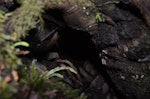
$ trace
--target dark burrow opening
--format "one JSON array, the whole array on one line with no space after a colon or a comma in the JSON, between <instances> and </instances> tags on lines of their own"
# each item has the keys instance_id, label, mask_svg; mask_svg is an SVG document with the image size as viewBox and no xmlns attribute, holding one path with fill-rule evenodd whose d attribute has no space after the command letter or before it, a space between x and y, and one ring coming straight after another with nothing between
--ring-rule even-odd
<instances>
[{"instance_id":1,"label":"dark burrow opening","mask_svg":"<svg viewBox=\"0 0 150 99\"><path fill-rule=\"evenodd\" d=\"M47 10L45 14L43 14L43 18L45 22L45 25L43 29L42 30L37 27L37 28L30 30L29 34L24 40L30 43L30 47L26 49L30 51L30 54L23 56L31 59L36 59L43 64L48 64L45 62L49 61L50 63L56 61L54 60L48 60L48 54L51 52L57 52L60 56L60 58L64 58L64 57L70 61L73 60L80 62L87 61L87 60L91 62L93 66L95 71L99 73L97 74L103 77L103 78L110 88L111 93L118 97L120 99L122 99L126 97L117 89L116 85L114 85L109 74L107 73L107 69L101 62L101 58L99 55L100 52L101 54L101 50L98 50L96 46L92 40L92 36L87 32L73 29L70 27L68 27L62 17L63 12L58 9L53 9L51 10ZM87 82L87 84L85 84L82 86L81 90L87 93L90 93L90 95L94 95L96 94L99 96L100 93L102 91L94 89L91 88L90 90L90 83L92 82ZM81 66L75 65L77 69L78 71L80 67ZM54 12L56 13L52 15L50 14ZM70 85L75 88L77 88L73 85ZM92 90L96 90L95 92ZM101 91L99 92L96 91Z\"/></svg>"},{"instance_id":2,"label":"dark burrow opening","mask_svg":"<svg viewBox=\"0 0 150 99\"><path fill-rule=\"evenodd\" d=\"M119 99L123 99L124 96L120 93L116 87L112 82L111 78L110 77L107 73L106 68L102 65L101 60L100 56L99 58L99 53L96 48L96 47L91 39L91 35L90 35L86 32L72 29L68 27L69 28L65 28L60 31L59 30L58 36L59 34L59 38L56 43L56 44L52 45L54 46L49 49L42 49L45 47L40 47L40 49L39 49L32 45L38 45L35 37L33 40L33 35L27 37L27 41L31 44L30 48L28 49L30 52L31 53L25 56L27 57L39 60L38 61L38 62L42 62L42 64L46 64L48 63L43 63L48 61L52 62L55 60L48 60L47 57L48 53L51 52L58 52L61 58L65 58L70 61L73 60L83 63L81 62L89 60L93 65L94 70L99 73L100 71L100 74L109 86L111 93L119 97ZM90 85L92 82L93 81L89 82L84 81L84 85L80 86L82 91L88 94L90 93L91 96L96 95L100 96L101 90L95 89L90 88ZM73 84L75 85L70 85L74 88L79 88L79 85L78 87L74 87L77 85ZM77 69L81 66L75 65ZM98 87L102 85L97 86ZM54 67L53 65L52 67ZM76 83L75 81L74 83Z\"/></svg>"}]
</instances>

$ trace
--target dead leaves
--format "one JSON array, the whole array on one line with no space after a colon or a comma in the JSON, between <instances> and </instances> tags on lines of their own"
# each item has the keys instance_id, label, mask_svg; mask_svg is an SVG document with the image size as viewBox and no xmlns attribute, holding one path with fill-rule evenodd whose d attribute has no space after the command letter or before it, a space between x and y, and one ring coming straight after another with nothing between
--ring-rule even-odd
<instances>
[{"instance_id":1,"label":"dead leaves","mask_svg":"<svg viewBox=\"0 0 150 99\"><path fill-rule=\"evenodd\" d=\"M0 63L0 70L3 70L5 68L4 65L5 64Z\"/></svg>"},{"instance_id":2,"label":"dead leaves","mask_svg":"<svg viewBox=\"0 0 150 99\"><path fill-rule=\"evenodd\" d=\"M14 70L13 72L12 70L12 75L15 82L18 82L19 79L18 72Z\"/></svg>"},{"instance_id":3,"label":"dead leaves","mask_svg":"<svg viewBox=\"0 0 150 99\"><path fill-rule=\"evenodd\" d=\"M18 72L15 70L14 70L11 72L12 73L4 77L4 82L9 83L13 81L16 82L18 82L19 78Z\"/></svg>"},{"instance_id":4,"label":"dead leaves","mask_svg":"<svg viewBox=\"0 0 150 99\"><path fill-rule=\"evenodd\" d=\"M26 55L30 53L31 52L27 51L22 50L20 51L19 51L15 54L18 55Z\"/></svg>"}]
</instances>

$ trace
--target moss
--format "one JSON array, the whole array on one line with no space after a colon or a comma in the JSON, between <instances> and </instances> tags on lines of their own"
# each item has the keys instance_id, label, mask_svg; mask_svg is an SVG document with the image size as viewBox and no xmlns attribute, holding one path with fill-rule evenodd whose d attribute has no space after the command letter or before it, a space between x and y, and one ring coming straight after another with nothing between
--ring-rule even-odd
<instances>
[{"instance_id":1,"label":"moss","mask_svg":"<svg viewBox=\"0 0 150 99\"><path fill-rule=\"evenodd\" d=\"M41 95L41 97L45 95L44 93L47 87L52 90L58 89L59 90L67 97L71 99L74 99L71 97L76 97L76 99L85 99L86 97L78 91L71 88L72 87L67 86L67 87L62 83L55 83L55 89L51 87L54 85L54 83L48 80L42 79L40 79L39 73L35 70L36 71L32 72L27 68L28 66L22 67L25 65L23 65L21 60L16 54L16 53L19 49L18 50L15 46L16 43L21 41L21 38L25 37L28 33L29 30L34 28L38 25L43 26L44 24L41 16L44 11L44 9L48 8L52 8L56 6L52 5L47 5L49 1L50 0L19 0L21 4L21 6L14 11L10 13L1 13L0 22L0 74L1 72L0 79L0 98L4 99L17 98L18 94L22 93L18 91L22 90L26 85L27 87L27 92L31 92L34 91L39 94ZM8 83L4 80L6 76L12 76L10 73L15 70L20 73L17 76L19 77L19 81L15 81L12 77ZM63 0L59 2L63 2ZM18 68L21 67L21 69Z\"/></svg>"},{"instance_id":2,"label":"moss","mask_svg":"<svg viewBox=\"0 0 150 99\"><path fill-rule=\"evenodd\" d=\"M16 12L13 12L13 16L11 18L8 23L7 23L10 28L14 28L9 30L13 30L8 32L15 33L17 34L16 37L18 39L22 38L20 37L24 37L26 36L28 31L31 29L36 27L37 23L41 22L42 21L41 17L41 13L43 12L44 3L43 5L44 1L42 2L39 0L25 0L19 8L14 11Z\"/></svg>"}]
</instances>

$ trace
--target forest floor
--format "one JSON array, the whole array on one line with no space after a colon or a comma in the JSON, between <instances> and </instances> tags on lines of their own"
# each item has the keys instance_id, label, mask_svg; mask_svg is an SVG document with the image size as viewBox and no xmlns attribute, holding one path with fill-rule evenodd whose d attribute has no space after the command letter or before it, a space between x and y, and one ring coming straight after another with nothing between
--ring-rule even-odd
<instances>
[{"instance_id":1,"label":"forest floor","mask_svg":"<svg viewBox=\"0 0 150 99\"><path fill-rule=\"evenodd\" d=\"M150 29L139 10L128 4L124 3L113 4L108 6L112 9L102 9L102 11L107 17L111 18L111 21L102 22L98 23L98 33L91 36L87 32L74 29L70 27L65 28L59 27L58 23L64 24L57 15L62 14L56 11L56 15L51 14L54 10L49 10L42 15L47 25L52 27L48 29L52 34L45 39L41 42L38 41L38 37L36 33L36 29L30 30L28 36L22 40L27 42L31 45L28 48L24 47L19 47L26 55L19 55L23 62L28 67L22 67L25 69L17 69L21 72L18 72L19 78L25 78L19 80L18 92L13 95L14 98L21 99L44 99L41 97L45 97L49 99L115 99L150 99L150 33ZM53 74L58 77L49 78L50 82L47 80L43 83L39 76L42 72L54 70L57 68L56 72L60 74ZM104 67L104 70L97 70L94 65L97 63ZM33 65L37 68L40 73L39 74L34 70ZM99 55L98 59L93 60L95 57L95 53ZM43 16L48 16L52 18L49 22L47 18ZM3 10L3 5L0 5L0 9ZM56 27L57 27L59 31L54 31ZM73 68L74 70L70 69L66 69L69 67ZM27 70L31 65L32 69ZM111 77L107 81L107 76ZM100 75L102 74L98 72L107 73ZM47 31L47 28L44 30ZM63 78L60 77L63 75ZM6 74L2 74L5 76Z\"/></svg>"}]
</instances>

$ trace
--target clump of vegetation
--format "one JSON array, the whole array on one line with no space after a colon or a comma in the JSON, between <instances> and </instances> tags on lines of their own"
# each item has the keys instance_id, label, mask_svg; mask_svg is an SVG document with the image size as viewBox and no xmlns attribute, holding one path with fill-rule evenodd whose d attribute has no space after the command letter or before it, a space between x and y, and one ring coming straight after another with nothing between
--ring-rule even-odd
<instances>
[{"instance_id":1,"label":"clump of vegetation","mask_svg":"<svg viewBox=\"0 0 150 99\"><path fill-rule=\"evenodd\" d=\"M68 86L62 82L54 82L48 78L53 78L54 76L61 77L59 78L64 77L60 74L55 72L62 70L62 68L58 69L53 72L52 71L40 73L36 68L34 62L31 66L27 66L21 62L23 61L16 55L21 52L23 51L16 47L21 46L28 47L29 45L27 42L21 41L21 38L25 37L28 33L29 30L36 27L36 25L40 23L41 27L44 24L42 18L41 19L41 14L44 10L44 3L48 0L18 0L21 4L21 6L12 12L6 13L2 11L0 11L0 99L20 98L18 97L20 97L25 99L33 96L36 95L43 99L51 97L60 97L64 98L65 97L69 99L86 99L86 96L78 90L75 90ZM74 72L71 68L67 68L67 70Z\"/></svg>"},{"instance_id":2,"label":"clump of vegetation","mask_svg":"<svg viewBox=\"0 0 150 99\"><path fill-rule=\"evenodd\" d=\"M22 65L21 61L22 60L18 58L15 53L20 50L15 48L16 39L15 38L13 35L9 35L4 32L4 23L8 18L9 13L7 14L5 14L5 13L1 11L0 14L0 98L4 99L8 99L8 98L12 97L13 94L17 92L16 83L17 85L16 81L18 80L17 77L16 78L14 77L18 75L13 74L15 73L13 72L16 72L17 66ZM14 78L12 78L10 77L13 76Z\"/></svg>"},{"instance_id":3,"label":"clump of vegetation","mask_svg":"<svg viewBox=\"0 0 150 99\"><path fill-rule=\"evenodd\" d=\"M20 1L21 3L21 7L20 7L13 12L12 19L7 23L9 27L10 26L9 28L11 28L9 32L16 33L18 34L16 35L19 40L21 37L25 37L27 35L27 31L28 31L33 28L35 28L38 23L42 22L41 14L44 10L43 8L45 3L43 3L47 0L39 1L41 0L23 0L25 1Z\"/></svg>"},{"instance_id":4,"label":"clump of vegetation","mask_svg":"<svg viewBox=\"0 0 150 99\"><path fill-rule=\"evenodd\" d=\"M19 87L23 88L24 86L26 90L22 91L22 94L25 95L25 93L28 93L29 95L28 97L32 97L32 94L30 94L29 93L33 92L38 95L38 96L42 98L46 98L51 97L52 99L56 97L66 99L64 98L71 99L86 99L86 95L85 97L84 93L80 93L80 91L76 89L73 89L62 82L58 81L50 80L54 77L62 78L64 76L60 75L62 74L56 73L62 70L68 70L74 73L76 73L72 68L68 67L62 68L64 67L57 67L49 71L46 71L41 74L39 72L37 69L35 64L34 61L33 61L30 67L24 66L23 65L20 69L19 67L19 74L21 78L20 79L19 83ZM20 94L21 93L17 94L20 95Z\"/></svg>"}]
</instances>

